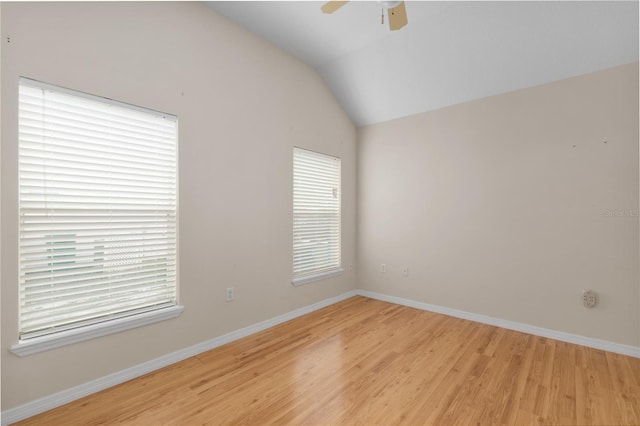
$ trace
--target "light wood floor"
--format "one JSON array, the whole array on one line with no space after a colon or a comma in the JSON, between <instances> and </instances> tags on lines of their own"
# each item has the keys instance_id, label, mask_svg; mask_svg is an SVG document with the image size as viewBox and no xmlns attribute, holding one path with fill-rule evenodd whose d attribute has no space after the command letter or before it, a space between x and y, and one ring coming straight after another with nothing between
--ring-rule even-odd
<instances>
[{"instance_id":1,"label":"light wood floor","mask_svg":"<svg viewBox=\"0 0 640 426\"><path fill-rule=\"evenodd\" d=\"M269 424L356 424L360 425L417 424L447 425L486 424L522 425L545 424L640 424L640 359L619 355L360 297L355 297L340 303L288 322L27 420L20 424L72 425L119 424L157 425L236 424L254 425Z\"/></svg>"}]
</instances>

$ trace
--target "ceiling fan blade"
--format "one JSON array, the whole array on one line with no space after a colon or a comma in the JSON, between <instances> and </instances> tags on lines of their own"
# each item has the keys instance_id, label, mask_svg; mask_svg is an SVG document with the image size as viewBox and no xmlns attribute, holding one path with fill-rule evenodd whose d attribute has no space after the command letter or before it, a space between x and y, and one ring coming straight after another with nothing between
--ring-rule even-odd
<instances>
[{"instance_id":1,"label":"ceiling fan blade","mask_svg":"<svg viewBox=\"0 0 640 426\"><path fill-rule=\"evenodd\" d=\"M324 4L321 8L322 12L329 14L333 13L348 2L348 0L346 1L330 1Z\"/></svg>"},{"instance_id":2,"label":"ceiling fan blade","mask_svg":"<svg viewBox=\"0 0 640 426\"><path fill-rule=\"evenodd\" d=\"M389 27L391 31L398 30L405 26L408 22L407 17L405 6L405 2L403 0L399 5L393 8L388 8L388 13Z\"/></svg>"}]
</instances>

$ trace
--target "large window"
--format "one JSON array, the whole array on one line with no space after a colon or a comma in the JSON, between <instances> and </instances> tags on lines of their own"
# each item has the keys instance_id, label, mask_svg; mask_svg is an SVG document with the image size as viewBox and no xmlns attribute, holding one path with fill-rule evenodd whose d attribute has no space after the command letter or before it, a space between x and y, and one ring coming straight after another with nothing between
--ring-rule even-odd
<instances>
[{"instance_id":1,"label":"large window","mask_svg":"<svg viewBox=\"0 0 640 426\"><path fill-rule=\"evenodd\" d=\"M294 147L293 157L293 284L302 284L335 275L341 272L340 231L341 211L340 207L341 187L341 160L337 158Z\"/></svg>"},{"instance_id":2,"label":"large window","mask_svg":"<svg viewBox=\"0 0 640 426\"><path fill-rule=\"evenodd\" d=\"M21 341L109 322L117 321L175 307L177 300L177 119L173 116L48 85L28 79L21 79L19 85L19 322Z\"/></svg>"}]
</instances>

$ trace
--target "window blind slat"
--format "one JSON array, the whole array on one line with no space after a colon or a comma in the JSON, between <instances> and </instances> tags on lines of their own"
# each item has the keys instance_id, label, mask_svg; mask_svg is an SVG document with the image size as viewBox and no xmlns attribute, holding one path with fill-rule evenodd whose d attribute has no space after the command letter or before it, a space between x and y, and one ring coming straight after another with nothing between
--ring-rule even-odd
<instances>
[{"instance_id":1,"label":"window blind slat","mask_svg":"<svg viewBox=\"0 0 640 426\"><path fill-rule=\"evenodd\" d=\"M101 144L94 143L95 138L88 138L84 139L74 138L73 133L65 133L59 132L57 133L47 132L47 146L51 149L62 153L66 152L85 153L85 155L89 155L101 152L100 148ZM173 151L170 147L159 147L139 146L129 143L126 145L116 145L112 146L114 156L125 156L129 153L140 159L145 159L144 153L160 160L164 159L170 164ZM41 133L37 133L29 128L23 127L21 133L22 134L25 148L36 149L43 144Z\"/></svg>"},{"instance_id":2,"label":"window blind slat","mask_svg":"<svg viewBox=\"0 0 640 426\"><path fill-rule=\"evenodd\" d=\"M177 292L177 119L169 115L42 84L22 78L19 85L19 195L20 339L27 339L175 305Z\"/></svg>"},{"instance_id":3,"label":"window blind slat","mask_svg":"<svg viewBox=\"0 0 640 426\"><path fill-rule=\"evenodd\" d=\"M65 289L59 289L54 292L43 288L29 293L28 303L44 301L68 300L75 301L78 297L93 294L110 292L112 294L120 293L131 290L139 290L141 287L147 289L158 285L160 275L147 275L141 279L137 276L130 277L127 279L118 280L117 285L107 286L109 285L87 284L80 286L70 286ZM166 288L166 285L161 285L162 288Z\"/></svg>"}]
</instances>

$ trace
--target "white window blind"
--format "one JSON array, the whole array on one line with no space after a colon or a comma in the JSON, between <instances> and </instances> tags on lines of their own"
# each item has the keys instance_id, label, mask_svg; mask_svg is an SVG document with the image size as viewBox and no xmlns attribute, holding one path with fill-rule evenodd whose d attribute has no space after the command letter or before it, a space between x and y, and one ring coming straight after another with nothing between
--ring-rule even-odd
<instances>
[{"instance_id":1,"label":"white window blind","mask_svg":"<svg viewBox=\"0 0 640 426\"><path fill-rule=\"evenodd\" d=\"M19 84L19 314L21 340L68 330L176 305L177 125L176 117L52 86L22 78Z\"/></svg>"},{"instance_id":2,"label":"white window blind","mask_svg":"<svg viewBox=\"0 0 640 426\"><path fill-rule=\"evenodd\" d=\"M338 158L294 147L293 158L293 274L294 281L310 276L326 274L340 269L341 263L340 228L341 224L340 192L341 188L341 162Z\"/></svg>"}]
</instances>

